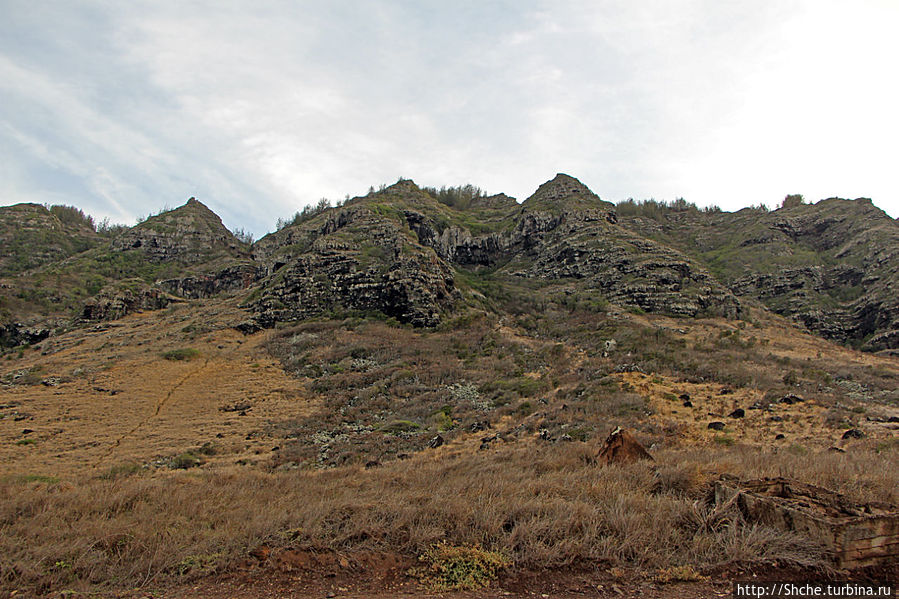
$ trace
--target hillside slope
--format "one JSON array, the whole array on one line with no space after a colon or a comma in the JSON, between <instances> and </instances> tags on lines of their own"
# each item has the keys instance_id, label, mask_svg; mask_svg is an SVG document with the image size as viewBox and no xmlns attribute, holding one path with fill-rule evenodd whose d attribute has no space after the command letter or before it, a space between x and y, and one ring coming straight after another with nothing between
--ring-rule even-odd
<instances>
[{"instance_id":1,"label":"hillside slope","mask_svg":"<svg viewBox=\"0 0 899 599\"><path fill-rule=\"evenodd\" d=\"M695 257L703 263L738 296L758 299L775 312L793 317L811 330L828 338L874 351L899 348L899 224L866 199L850 200L832 198L813 204L798 204L772 211L749 209L731 213L666 208L647 210L631 210L618 216L622 225L638 234L655 239Z\"/></svg>"}]
</instances>

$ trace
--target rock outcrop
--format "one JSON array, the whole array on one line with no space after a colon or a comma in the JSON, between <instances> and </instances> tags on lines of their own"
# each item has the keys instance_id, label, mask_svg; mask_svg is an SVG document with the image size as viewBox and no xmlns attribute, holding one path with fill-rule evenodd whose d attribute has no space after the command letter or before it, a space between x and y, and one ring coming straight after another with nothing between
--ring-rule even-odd
<instances>
[{"instance_id":1,"label":"rock outcrop","mask_svg":"<svg viewBox=\"0 0 899 599\"><path fill-rule=\"evenodd\" d=\"M416 326L435 326L457 297L452 270L438 257L418 244L393 220L383 217L362 202L322 216L300 226L298 231L281 232L278 236L286 245L279 246L272 240L264 241L261 256L270 275L260 283L260 288L247 303L260 326L271 326L280 321L295 320L330 312L378 312Z\"/></svg>"},{"instance_id":2,"label":"rock outcrop","mask_svg":"<svg viewBox=\"0 0 899 599\"><path fill-rule=\"evenodd\" d=\"M459 226L449 226L439 231L434 219L416 211L407 210L404 214L410 228L418 237L419 242L434 249L441 258L460 267L499 267L499 272L512 276L556 281L575 280L578 286L619 304L652 312L686 316L712 315L734 317L740 313L740 303L732 293L713 279L704 268L677 251L636 235L619 227L613 205L603 201L575 178L561 174L543 185L516 210L507 216L508 224L497 231L476 235Z\"/></svg>"},{"instance_id":3,"label":"rock outcrop","mask_svg":"<svg viewBox=\"0 0 899 599\"><path fill-rule=\"evenodd\" d=\"M187 265L209 263L223 259L237 259L246 257L248 253L241 242L223 225L220 218L195 198L190 198L186 204L176 209L151 217L119 235L113 242L113 248L119 250L140 250L150 262L176 262Z\"/></svg>"},{"instance_id":4,"label":"rock outcrop","mask_svg":"<svg viewBox=\"0 0 899 599\"><path fill-rule=\"evenodd\" d=\"M678 209L657 210L651 215L632 214L621 216L622 225L637 233L663 242L699 259L738 296L758 299L775 312L792 317L811 331L830 339L875 351L899 348L899 223L874 206L869 199L849 200L832 198L813 204L795 203L777 210L745 209L735 213Z\"/></svg>"},{"instance_id":5,"label":"rock outcrop","mask_svg":"<svg viewBox=\"0 0 899 599\"><path fill-rule=\"evenodd\" d=\"M139 311L165 308L175 299L158 289L138 284L128 288L117 286L105 289L96 297L86 302L80 315L80 319L86 321L97 321L114 320Z\"/></svg>"}]
</instances>

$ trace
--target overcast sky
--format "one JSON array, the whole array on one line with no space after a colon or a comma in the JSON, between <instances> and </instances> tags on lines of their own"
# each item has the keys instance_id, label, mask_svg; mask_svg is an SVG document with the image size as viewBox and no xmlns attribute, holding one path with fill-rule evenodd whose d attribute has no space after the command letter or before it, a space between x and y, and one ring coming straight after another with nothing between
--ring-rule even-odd
<instances>
[{"instance_id":1,"label":"overcast sky","mask_svg":"<svg viewBox=\"0 0 899 599\"><path fill-rule=\"evenodd\" d=\"M774 207L789 193L801 193L811 201L833 196L870 198L894 217L899 216L899 76L899 3L895 0L832 0L414 1L86 1L0 0L0 205L26 202L75 204L97 217L124 223L195 196L216 211L230 228L243 227L260 236L276 222L322 197L337 200L404 177L432 186L469 183L524 199L559 171L576 176L606 200L683 198L732 210L761 202Z\"/></svg>"}]
</instances>

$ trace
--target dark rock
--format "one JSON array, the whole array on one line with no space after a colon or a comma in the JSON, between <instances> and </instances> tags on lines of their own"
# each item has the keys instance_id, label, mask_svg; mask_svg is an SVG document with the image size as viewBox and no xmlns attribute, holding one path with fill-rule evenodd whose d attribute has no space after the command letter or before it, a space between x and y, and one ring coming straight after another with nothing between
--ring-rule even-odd
<instances>
[{"instance_id":1,"label":"dark rock","mask_svg":"<svg viewBox=\"0 0 899 599\"><path fill-rule=\"evenodd\" d=\"M369 469L374 468L380 466L380 462L376 460L371 460L367 462L364 464L365 469Z\"/></svg>"},{"instance_id":2,"label":"dark rock","mask_svg":"<svg viewBox=\"0 0 899 599\"><path fill-rule=\"evenodd\" d=\"M887 419L888 424L889 423L899 423L899 417L895 416L892 416Z\"/></svg>"},{"instance_id":3,"label":"dark rock","mask_svg":"<svg viewBox=\"0 0 899 599\"><path fill-rule=\"evenodd\" d=\"M563 442L569 442L573 441L573 440L571 436L567 434L563 434L560 438L559 440Z\"/></svg>"},{"instance_id":4,"label":"dark rock","mask_svg":"<svg viewBox=\"0 0 899 599\"><path fill-rule=\"evenodd\" d=\"M34 432L34 430L25 428L27 429L23 429L21 434L23 435L27 435Z\"/></svg>"},{"instance_id":5,"label":"dark rock","mask_svg":"<svg viewBox=\"0 0 899 599\"><path fill-rule=\"evenodd\" d=\"M687 400L682 403L683 407L692 408L693 406L692 402L688 400Z\"/></svg>"},{"instance_id":6,"label":"dark rock","mask_svg":"<svg viewBox=\"0 0 899 599\"><path fill-rule=\"evenodd\" d=\"M158 282L157 286L169 293L176 296L193 299L208 298L222 293L242 290L248 288L265 275L264 267L252 264L240 264L225 268L214 273L202 274L175 279L171 279Z\"/></svg>"},{"instance_id":7,"label":"dark rock","mask_svg":"<svg viewBox=\"0 0 899 599\"><path fill-rule=\"evenodd\" d=\"M234 326L234 328L245 335L249 335L257 332L264 329L258 322L252 321L244 321Z\"/></svg>"},{"instance_id":8,"label":"dark rock","mask_svg":"<svg viewBox=\"0 0 899 599\"><path fill-rule=\"evenodd\" d=\"M165 308L174 301L182 301L172 297L158 289L152 288L145 285L137 289L120 289L114 285L102 291L96 298L85 303L81 311L80 320L87 321L114 320L136 312Z\"/></svg>"},{"instance_id":9,"label":"dark rock","mask_svg":"<svg viewBox=\"0 0 899 599\"><path fill-rule=\"evenodd\" d=\"M33 345L42 341L50 336L51 330L48 328L40 326L30 326L22 323L10 322L0 326L0 348L5 347L15 347L27 344Z\"/></svg>"},{"instance_id":10,"label":"dark rock","mask_svg":"<svg viewBox=\"0 0 899 599\"><path fill-rule=\"evenodd\" d=\"M738 408L734 410L728 415L728 417L736 419L743 418L745 417L745 410L742 408Z\"/></svg>"},{"instance_id":11,"label":"dark rock","mask_svg":"<svg viewBox=\"0 0 899 599\"><path fill-rule=\"evenodd\" d=\"M806 401L801 397L794 394L787 394L780 399L779 403L790 405Z\"/></svg>"},{"instance_id":12,"label":"dark rock","mask_svg":"<svg viewBox=\"0 0 899 599\"><path fill-rule=\"evenodd\" d=\"M710 422L707 427L709 429L719 431L723 430L726 426L725 422L715 421L714 422Z\"/></svg>"},{"instance_id":13,"label":"dark rock","mask_svg":"<svg viewBox=\"0 0 899 599\"><path fill-rule=\"evenodd\" d=\"M719 392L719 395L728 395L733 393L733 390L727 387L723 387Z\"/></svg>"},{"instance_id":14,"label":"dark rock","mask_svg":"<svg viewBox=\"0 0 899 599\"><path fill-rule=\"evenodd\" d=\"M679 395L679 399L683 401L687 401L691 400L691 396L687 393L683 393Z\"/></svg>"},{"instance_id":15,"label":"dark rock","mask_svg":"<svg viewBox=\"0 0 899 599\"><path fill-rule=\"evenodd\" d=\"M785 439L785 435L783 434L778 434L775 436L775 440L780 440Z\"/></svg>"},{"instance_id":16,"label":"dark rock","mask_svg":"<svg viewBox=\"0 0 899 599\"><path fill-rule=\"evenodd\" d=\"M776 415L772 416L769 419L770 422L781 422L783 421L783 417Z\"/></svg>"},{"instance_id":17,"label":"dark rock","mask_svg":"<svg viewBox=\"0 0 899 599\"><path fill-rule=\"evenodd\" d=\"M551 441L554 439L553 438L550 432L546 429L542 429L539 434L539 438L542 440L547 441Z\"/></svg>"},{"instance_id":18,"label":"dark rock","mask_svg":"<svg viewBox=\"0 0 899 599\"><path fill-rule=\"evenodd\" d=\"M842 448L836 446L832 446L828 448L828 451L836 453L846 453L846 450Z\"/></svg>"},{"instance_id":19,"label":"dark rock","mask_svg":"<svg viewBox=\"0 0 899 599\"><path fill-rule=\"evenodd\" d=\"M476 421L469 426L468 429L471 433L480 432L488 429L492 427L488 421Z\"/></svg>"},{"instance_id":20,"label":"dark rock","mask_svg":"<svg viewBox=\"0 0 899 599\"><path fill-rule=\"evenodd\" d=\"M842 439L861 439L866 437L866 434L862 431L858 429L849 429L842 434Z\"/></svg>"},{"instance_id":21,"label":"dark rock","mask_svg":"<svg viewBox=\"0 0 899 599\"><path fill-rule=\"evenodd\" d=\"M444 444L444 440L442 436L438 434L434 437L428 442L428 447L433 448L438 448Z\"/></svg>"}]
</instances>

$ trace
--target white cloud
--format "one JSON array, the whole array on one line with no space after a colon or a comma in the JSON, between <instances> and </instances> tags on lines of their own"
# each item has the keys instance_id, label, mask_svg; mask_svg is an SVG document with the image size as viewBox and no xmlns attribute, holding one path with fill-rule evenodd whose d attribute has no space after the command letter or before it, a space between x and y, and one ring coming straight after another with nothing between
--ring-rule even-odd
<instances>
[{"instance_id":1,"label":"white cloud","mask_svg":"<svg viewBox=\"0 0 899 599\"><path fill-rule=\"evenodd\" d=\"M830 0L792 0L774 3L681 0L673 2L400 3L392 2L293 3L147 2L76 5L13 3L0 30L0 158L6 164L3 202L64 197L100 216L127 219L197 196L218 212L228 225L248 227L259 235L276 220L323 196L335 199L405 176L429 185L471 183L523 199L559 170L577 176L606 199L675 197L732 208L758 202L772 203L794 191L810 197L871 195L879 206L899 215L897 185L892 179L892 145L899 132L894 108L899 100L890 62L899 52L895 35L897 4L865 0L848 5Z\"/></svg>"}]
</instances>

